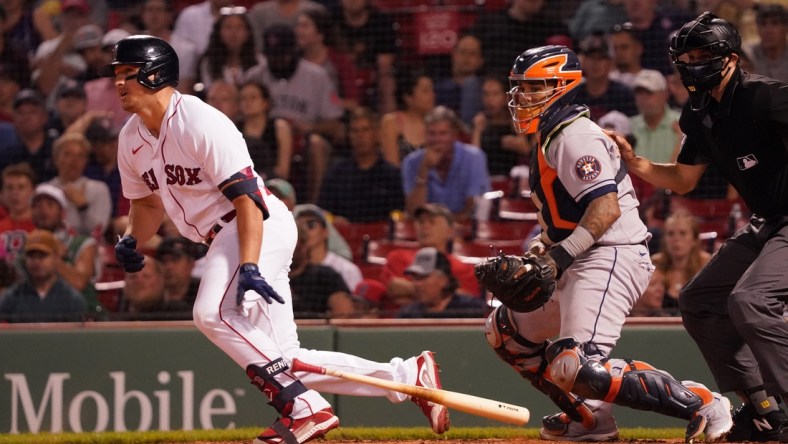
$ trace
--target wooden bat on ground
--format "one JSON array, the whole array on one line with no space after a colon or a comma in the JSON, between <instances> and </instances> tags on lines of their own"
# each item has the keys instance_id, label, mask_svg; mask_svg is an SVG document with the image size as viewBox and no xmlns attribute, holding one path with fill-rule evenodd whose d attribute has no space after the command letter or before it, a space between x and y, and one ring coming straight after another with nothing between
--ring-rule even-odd
<instances>
[{"instance_id":1,"label":"wooden bat on ground","mask_svg":"<svg viewBox=\"0 0 788 444\"><path fill-rule=\"evenodd\" d=\"M489 399L442 389L435 389L402 383L364 375L348 373L302 362L296 358L292 363L291 368L292 372L305 372L328 375L401 393L428 401L471 414L516 425L524 425L530 420L530 411L524 407L505 403Z\"/></svg>"}]
</instances>

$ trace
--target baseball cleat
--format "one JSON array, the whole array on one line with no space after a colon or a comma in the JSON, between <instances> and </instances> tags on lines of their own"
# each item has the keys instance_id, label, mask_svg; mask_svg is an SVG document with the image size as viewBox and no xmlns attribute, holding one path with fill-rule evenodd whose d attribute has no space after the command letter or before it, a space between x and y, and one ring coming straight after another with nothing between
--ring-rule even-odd
<instances>
[{"instance_id":1,"label":"baseball cleat","mask_svg":"<svg viewBox=\"0 0 788 444\"><path fill-rule=\"evenodd\" d=\"M416 385L427 388L440 389L442 388L438 372L439 372L438 366L431 351L424 351L417 358L417 372ZM441 434L447 431L450 426L450 422L448 409L444 406L412 396L411 400L418 405L422 412L428 419L433 432L437 434Z\"/></svg>"},{"instance_id":2,"label":"baseball cleat","mask_svg":"<svg viewBox=\"0 0 788 444\"><path fill-rule=\"evenodd\" d=\"M723 439L733 426L730 401L725 397L712 391L712 400L704 403L689 422L685 436L685 441L692 444L701 433L705 434L705 442L716 442Z\"/></svg>"},{"instance_id":3,"label":"baseball cleat","mask_svg":"<svg viewBox=\"0 0 788 444\"><path fill-rule=\"evenodd\" d=\"M590 429L585 428L580 422L573 421L564 413L559 413L547 416L542 419L542 427L540 430L540 437L545 440L558 441L572 441L577 442L590 441L599 442L614 441L619 438L619 432L614 417L608 412L603 413L598 410L596 411L601 414L595 414L596 420L596 425Z\"/></svg>"},{"instance_id":4,"label":"baseball cleat","mask_svg":"<svg viewBox=\"0 0 788 444\"><path fill-rule=\"evenodd\" d=\"M333 414L333 410L330 407L303 418L294 419L288 416L278 420L270 427L265 430L254 440L253 444L289 444L294 442L300 444L323 436L329 431L338 427L339 423L338 417Z\"/></svg>"},{"instance_id":5,"label":"baseball cleat","mask_svg":"<svg viewBox=\"0 0 788 444\"><path fill-rule=\"evenodd\" d=\"M780 410L773 411L763 415L759 415L750 404L743 404L735 409L732 416L734 424L731 430L726 436L726 441L731 442L739 442L748 441L761 442L776 441L785 442L785 438L781 441L780 436L781 428L788 427L788 417ZM784 430L783 433L788 432L788 430Z\"/></svg>"}]
</instances>

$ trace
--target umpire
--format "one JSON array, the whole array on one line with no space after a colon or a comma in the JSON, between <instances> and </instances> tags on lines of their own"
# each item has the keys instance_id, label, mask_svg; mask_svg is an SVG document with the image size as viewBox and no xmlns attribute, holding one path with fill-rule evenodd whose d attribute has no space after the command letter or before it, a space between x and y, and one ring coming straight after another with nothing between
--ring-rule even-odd
<instances>
[{"instance_id":1,"label":"umpire","mask_svg":"<svg viewBox=\"0 0 788 444\"><path fill-rule=\"evenodd\" d=\"M716 167L737 191L754 214L749 223L726 242L712 259L682 290L679 302L684 325L701 350L721 392L735 391L746 403L734 413L735 425L728 437L728 441L788 441L788 424L779 404L779 396L788 402L788 324L782 315L788 296L788 274L785 269L788 258L788 85L772 79L743 72L738 66L741 43L740 35L732 25L706 11L682 27L672 39L669 52L690 97L681 114L680 127L686 136L676 162L671 164L656 164L635 154L623 136L612 134L630 171L657 187L669 188L682 195L693 190L708 165Z\"/></svg>"}]
</instances>

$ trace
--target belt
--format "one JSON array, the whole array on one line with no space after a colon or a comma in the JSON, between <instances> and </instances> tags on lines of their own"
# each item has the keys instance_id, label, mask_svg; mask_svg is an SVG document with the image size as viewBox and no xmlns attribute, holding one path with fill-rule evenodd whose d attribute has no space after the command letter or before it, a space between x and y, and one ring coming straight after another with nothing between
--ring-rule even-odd
<instances>
[{"instance_id":1,"label":"belt","mask_svg":"<svg viewBox=\"0 0 788 444\"><path fill-rule=\"evenodd\" d=\"M235 219L236 215L236 210L232 210L221 217L212 227L209 232L202 241L202 243L209 247L216 236L222 229L224 225L230 222Z\"/></svg>"}]
</instances>

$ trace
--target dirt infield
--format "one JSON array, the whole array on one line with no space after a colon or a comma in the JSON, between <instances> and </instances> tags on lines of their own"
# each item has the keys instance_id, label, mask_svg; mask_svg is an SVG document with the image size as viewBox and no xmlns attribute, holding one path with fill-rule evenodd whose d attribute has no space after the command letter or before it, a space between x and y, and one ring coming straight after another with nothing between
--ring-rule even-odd
<instances>
[{"instance_id":1,"label":"dirt infield","mask_svg":"<svg viewBox=\"0 0 788 444\"><path fill-rule=\"evenodd\" d=\"M428 444L432 443L449 444L536 444L544 444L552 441L548 441L537 439L486 439L462 440L445 440L441 439L429 440L334 440L330 439L311 441L317 444L321 443L328 444L362 444L366 443L373 444ZM607 444L622 444L645 443L653 444L662 443L668 443L673 444L684 443L683 439L652 439L636 440L632 440L607 442ZM252 440L248 441L204 442L206 441L187 443L190 444L250 444Z\"/></svg>"}]
</instances>

